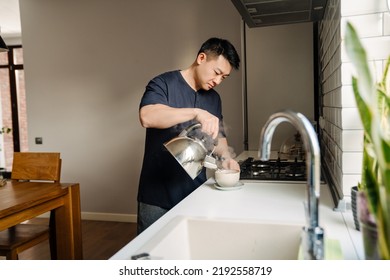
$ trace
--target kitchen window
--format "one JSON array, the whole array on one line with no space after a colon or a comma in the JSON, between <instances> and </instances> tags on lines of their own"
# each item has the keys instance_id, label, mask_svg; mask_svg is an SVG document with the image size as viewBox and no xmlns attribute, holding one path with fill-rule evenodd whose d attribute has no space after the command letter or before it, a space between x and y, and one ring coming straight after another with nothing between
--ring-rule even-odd
<instances>
[{"instance_id":1,"label":"kitchen window","mask_svg":"<svg viewBox=\"0 0 390 280\"><path fill-rule=\"evenodd\" d=\"M0 122L0 129L4 127L12 129L11 133L3 133L0 137L0 168L6 168L6 170L11 170L13 157L13 151L28 151L27 124L25 85L23 59L23 49L21 45L16 46L8 46L9 52L0 53L0 92L1 96L0 101L0 111L1 115Z\"/></svg>"}]
</instances>

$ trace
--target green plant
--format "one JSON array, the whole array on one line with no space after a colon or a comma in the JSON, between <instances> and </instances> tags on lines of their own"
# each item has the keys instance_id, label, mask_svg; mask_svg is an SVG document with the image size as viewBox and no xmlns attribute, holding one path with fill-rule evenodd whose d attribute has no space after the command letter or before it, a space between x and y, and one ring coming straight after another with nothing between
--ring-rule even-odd
<instances>
[{"instance_id":1,"label":"green plant","mask_svg":"<svg viewBox=\"0 0 390 280\"><path fill-rule=\"evenodd\" d=\"M352 83L357 106L363 126L364 132L363 165L361 181L359 185L359 189L366 193L368 199L370 212L374 215L377 224L379 252L382 259L390 259L390 115L389 78L388 74L390 62L390 56L388 57L381 81L375 82L368 63L366 52L353 26L347 22L345 40L345 45L347 53L353 64L357 74L352 79Z\"/></svg>"}]
</instances>

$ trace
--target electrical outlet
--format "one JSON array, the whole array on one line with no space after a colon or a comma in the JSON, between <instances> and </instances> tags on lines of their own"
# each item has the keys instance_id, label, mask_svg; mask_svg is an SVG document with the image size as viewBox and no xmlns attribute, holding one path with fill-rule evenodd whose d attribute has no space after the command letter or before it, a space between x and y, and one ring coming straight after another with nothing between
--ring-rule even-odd
<instances>
[{"instance_id":1,"label":"electrical outlet","mask_svg":"<svg viewBox=\"0 0 390 280\"><path fill-rule=\"evenodd\" d=\"M43 145L43 141L42 137L36 137L35 140L35 144L41 145L42 143Z\"/></svg>"}]
</instances>

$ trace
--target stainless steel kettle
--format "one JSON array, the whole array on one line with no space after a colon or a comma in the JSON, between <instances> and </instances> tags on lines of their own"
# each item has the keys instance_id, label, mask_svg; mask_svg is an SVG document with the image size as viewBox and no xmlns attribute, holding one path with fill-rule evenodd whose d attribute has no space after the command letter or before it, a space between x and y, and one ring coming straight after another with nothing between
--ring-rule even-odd
<instances>
[{"instance_id":1,"label":"stainless steel kettle","mask_svg":"<svg viewBox=\"0 0 390 280\"><path fill-rule=\"evenodd\" d=\"M192 179L195 179L200 173L203 167L214 169L217 169L217 165L215 163L215 159L210 155L214 152L214 148L210 153L205 146L205 139L201 137L201 139L189 137L188 133L193 130L201 127L201 124L197 123L192 125L191 125L182 131L178 136L167 142L163 144L171 154L183 168Z\"/></svg>"}]
</instances>

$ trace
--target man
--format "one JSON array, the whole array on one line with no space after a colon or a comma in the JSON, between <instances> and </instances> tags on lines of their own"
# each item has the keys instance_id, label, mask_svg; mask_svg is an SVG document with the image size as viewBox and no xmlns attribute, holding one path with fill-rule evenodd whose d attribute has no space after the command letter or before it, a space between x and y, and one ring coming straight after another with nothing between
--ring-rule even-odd
<instances>
[{"instance_id":1,"label":"man","mask_svg":"<svg viewBox=\"0 0 390 280\"><path fill-rule=\"evenodd\" d=\"M142 126L146 128L146 136L144 158L140 179L138 195L138 233L140 233L178 203L195 189L206 181L205 169L193 180L165 148L163 144L175 137L185 128L194 123L200 123L202 131L218 141L214 153L224 159L222 166L227 169L240 169L238 163L231 158L223 126L223 122L220 95L213 89L230 75L231 70L239 68L240 59L233 45L227 40L216 38L209 38L201 47L193 64L185 70L167 72L156 77L148 83L140 104L139 116Z\"/></svg>"}]
</instances>

